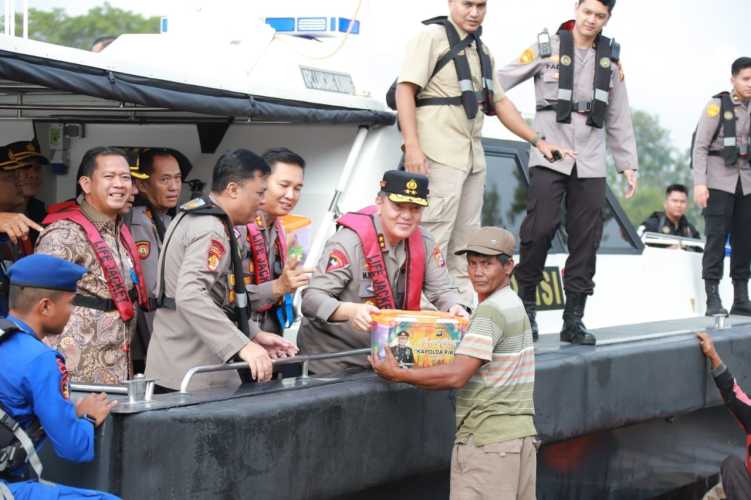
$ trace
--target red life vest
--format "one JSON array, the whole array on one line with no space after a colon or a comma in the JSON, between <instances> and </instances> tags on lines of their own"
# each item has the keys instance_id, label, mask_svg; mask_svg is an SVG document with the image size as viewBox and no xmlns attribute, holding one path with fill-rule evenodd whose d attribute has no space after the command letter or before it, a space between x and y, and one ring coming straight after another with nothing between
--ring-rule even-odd
<instances>
[{"instance_id":1,"label":"red life vest","mask_svg":"<svg viewBox=\"0 0 751 500\"><path fill-rule=\"evenodd\" d=\"M251 256L254 268L255 284L259 285L273 280L274 278L266 243L263 233L259 227L258 223L261 222L258 218L255 223L251 223L247 225L248 234L247 237L251 252ZM287 253L286 234L279 218L277 218L274 224L276 231L277 238L274 244L280 259L283 264L287 262ZM274 304L270 304L256 309L257 312L266 312L272 308Z\"/></svg>"},{"instance_id":2,"label":"red life vest","mask_svg":"<svg viewBox=\"0 0 751 500\"><path fill-rule=\"evenodd\" d=\"M75 199L71 199L65 201L50 205L47 209L47 214L52 214L61 212L69 210L73 208L77 207L77 203Z\"/></svg>"},{"instance_id":3,"label":"red life vest","mask_svg":"<svg viewBox=\"0 0 751 500\"><path fill-rule=\"evenodd\" d=\"M102 267L111 297L123 321L130 321L135 315L134 308L125 285L125 281L113 257L110 249L95 226L83 213L77 205L68 209L49 214L43 219L43 224L48 225L61 220L66 220L76 223L83 229L101 267ZM134 267L138 281L137 288L139 304L144 308L148 308L148 298L144 276L135 243L127 225L120 224L120 235L121 243L125 246Z\"/></svg>"},{"instance_id":4,"label":"red life vest","mask_svg":"<svg viewBox=\"0 0 751 500\"><path fill-rule=\"evenodd\" d=\"M425 275L425 249L419 226L412 235L408 238L406 247L407 257L405 265L406 271L406 292L403 306L396 304L395 296L390 282L379 239L376 229L374 218L376 207L372 206L356 212L351 212L344 215L336 221L339 225L352 230L357 234L362 244L367 266L372 279L377 305L380 309L395 309L420 310L421 296Z\"/></svg>"}]
</instances>

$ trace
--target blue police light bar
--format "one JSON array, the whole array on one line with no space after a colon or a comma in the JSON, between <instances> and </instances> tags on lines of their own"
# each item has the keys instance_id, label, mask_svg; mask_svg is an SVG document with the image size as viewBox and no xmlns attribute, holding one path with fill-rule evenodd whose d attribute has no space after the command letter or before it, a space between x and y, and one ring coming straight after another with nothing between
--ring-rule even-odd
<instances>
[{"instance_id":1,"label":"blue police light bar","mask_svg":"<svg viewBox=\"0 0 751 500\"><path fill-rule=\"evenodd\" d=\"M319 17L269 17L265 18L265 22L277 32L300 35L329 36L340 34L347 33L351 26L351 34L360 34L360 21L353 21L349 19L341 17L331 17L321 16Z\"/></svg>"}]
</instances>

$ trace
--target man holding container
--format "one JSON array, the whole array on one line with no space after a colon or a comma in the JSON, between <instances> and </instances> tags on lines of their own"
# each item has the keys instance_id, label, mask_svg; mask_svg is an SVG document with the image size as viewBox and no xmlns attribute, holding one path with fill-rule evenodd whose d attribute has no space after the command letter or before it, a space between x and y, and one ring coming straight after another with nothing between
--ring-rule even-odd
<instances>
[{"instance_id":1,"label":"man holding container","mask_svg":"<svg viewBox=\"0 0 751 500\"><path fill-rule=\"evenodd\" d=\"M456 397L456 417L457 429L451 468L451 500L476 499L536 499L536 452L533 397L535 373L534 347L530 323L521 300L509 286L514 265L515 241L511 232L496 227L484 227L471 235L465 248L458 251L457 255L466 254L470 281L478 295L479 304L471 319L469 328L457 348L453 362L428 368L401 368L389 349L385 351L385 359L371 356L369 360L375 372L386 380L409 383L425 389L458 389Z\"/></svg>"}]
</instances>

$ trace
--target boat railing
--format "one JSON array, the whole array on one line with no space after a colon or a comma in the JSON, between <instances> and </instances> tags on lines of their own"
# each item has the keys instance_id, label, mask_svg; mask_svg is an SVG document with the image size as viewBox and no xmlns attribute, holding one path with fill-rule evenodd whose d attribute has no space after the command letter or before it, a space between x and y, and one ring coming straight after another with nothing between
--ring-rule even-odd
<instances>
[{"instance_id":1,"label":"boat railing","mask_svg":"<svg viewBox=\"0 0 751 500\"><path fill-rule=\"evenodd\" d=\"M272 364L275 366L302 364L302 371L301 378L309 378L309 363L312 361L328 360L356 356L363 356L371 353L370 347L361 349L331 353L311 354L272 360ZM180 387L180 393L188 393L188 389L193 377L199 374L248 369L248 364L245 362L232 362L234 363L212 365L196 366L188 370L182 380Z\"/></svg>"}]
</instances>

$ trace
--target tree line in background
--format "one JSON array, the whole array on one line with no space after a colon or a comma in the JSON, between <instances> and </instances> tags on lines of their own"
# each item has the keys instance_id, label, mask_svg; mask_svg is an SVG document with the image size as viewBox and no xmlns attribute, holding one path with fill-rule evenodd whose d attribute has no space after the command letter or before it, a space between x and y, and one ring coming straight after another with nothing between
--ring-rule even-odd
<instances>
[{"instance_id":1,"label":"tree line in background","mask_svg":"<svg viewBox=\"0 0 751 500\"><path fill-rule=\"evenodd\" d=\"M665 188L671 183L683 183L691 189L692 185L688 151L682 152L672 145L669 131L662 127L657 116L638 110L632 113L640 161L639 180L639 189L636 196L630 200L623 199L624 182L622 176L617 175L614 168L609 168L609 181L630 220L638 227L653 211L661 210ZM94 7L83 15L69 16L63 8L55 8L49 11L29 9L29 37L35 40L88 50L96 39L103 36L115 36L125 33L159 33L159 17L145 17L134 12L114 7L106 2L101 6ZM688 217L703 233L703 220L699 210L690 197ZM21 34L21 14L16 14L17 34Z\"/></svg>"}]
</instances>

